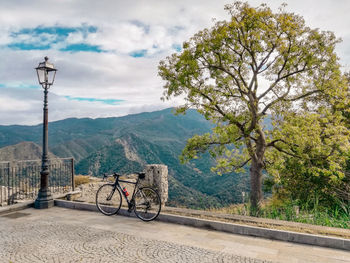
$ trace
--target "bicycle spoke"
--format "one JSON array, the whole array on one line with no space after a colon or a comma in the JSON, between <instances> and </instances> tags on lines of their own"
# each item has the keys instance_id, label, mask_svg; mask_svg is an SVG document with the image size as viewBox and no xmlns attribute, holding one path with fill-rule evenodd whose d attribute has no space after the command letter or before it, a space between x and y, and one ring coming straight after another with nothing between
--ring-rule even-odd
<instances>
[{"instance_id":1,"label":"bicycle spoke","mask_svg":"<svg viewBox=\"0 0 350 263\"><path fill-rule=\"evenodd\" d=\"M101 186L97 192L96 197L96 204L99 211L106 215L111 215L116 214L119 210L122 202L121 197L119 190L114 188L114 185L110 184L106 184L102 186Z\"/></svg>"},{"instance_id":2,"label":"bicycle spoke","mask_svg":"<svg viewBox=\"0 0 350 263\"><path fill-rule=\"evenodd\" d=\"M159 196L156 192L156 191L151 188L147 187L138 190L135 196L135 214L141 219L145 221L150 221L156 218L159 214L161 205Z\"/></svg>"}]
</instances>

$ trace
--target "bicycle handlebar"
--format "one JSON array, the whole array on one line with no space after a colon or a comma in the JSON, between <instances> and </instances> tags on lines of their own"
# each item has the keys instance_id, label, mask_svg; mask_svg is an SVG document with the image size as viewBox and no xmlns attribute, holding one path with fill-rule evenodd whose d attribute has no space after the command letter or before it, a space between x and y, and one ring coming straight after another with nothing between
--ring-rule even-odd
<instances>
[{"instance_id":1,"label":"bicycle handlebar","mask_svg":"<svg viewBox=\"0 0 350 263\"><path fill-rule=\"evenodd\" d=\"M105 172L103 176L103 180L104 182L105 178L112 177L116 178L117 176L118 178L122 175L120 174L119 174L115 172L115 173L109 175L106 173ZM136 174L138 175L140 179L144 179L145 177L145 173L143 172L137 172Z\"/></svg>"},{"instance_id":2,"label":"bicycle handlebar","mask_svg":"<svg viewBox=\"0 0 350 263\"><path fill-rule=\"evenodd\" d=\"M108 175L106 172L103 176L103 180L105 180L105 178L112 177L117 177L121 176L121 174L115 173Z\"/></svg>"}]
</instances>

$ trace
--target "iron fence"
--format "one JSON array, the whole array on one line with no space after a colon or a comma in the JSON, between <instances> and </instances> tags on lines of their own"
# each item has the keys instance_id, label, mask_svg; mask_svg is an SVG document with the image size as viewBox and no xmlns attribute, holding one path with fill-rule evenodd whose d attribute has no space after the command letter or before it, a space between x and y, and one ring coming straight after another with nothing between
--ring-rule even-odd
<instances>
[{"instance_id":1,"label":"iron fence","mask_svg":"<svg viewBox=\"0 0 350 263\"><path fill-rule=\"evenodd\" d=\"M13 204L18 202L21 200L32 200L36 199L40 186L40 182L41 160L27 160L23 161L0 162L0 206ZM49 159L49 188L53 195L62 194L74 190L74 158L61 158L59 159Z\"/></svg>"}]
</instances>

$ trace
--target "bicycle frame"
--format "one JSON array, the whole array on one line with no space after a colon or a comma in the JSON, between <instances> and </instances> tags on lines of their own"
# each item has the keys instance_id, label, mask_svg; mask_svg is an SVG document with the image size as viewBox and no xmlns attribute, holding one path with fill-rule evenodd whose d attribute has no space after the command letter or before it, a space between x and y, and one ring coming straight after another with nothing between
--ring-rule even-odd
<instances>
[{"instance_id":1,"label":"bicycle frame","mask_svg":"<svg viewBox=\"0 0 350 263\"><path fill-rule=\"evenodd\" d=\"M117 186L122 193L124 197L127 202L129 210L133 208L134 203L134 199L136 192L137 189L138 191L138 184L140 179L138 176L136 182L124 180L119 179L119 176L117 176L114 185L114 189L113 193L115 190L116 187L117 189ZM120 182L124 183L131 184L135 185L131 199L129 200L122 188L120 184Z\"/></svg>"},{"instance_id":2,"label":"bicycle frame","mask_svg":"<svg viewBox=\"0 0 350 263\"><path fill-rule=\"evenodd\" d=\"M112 215L117 214L121 207L123 195L128 205L128 212L134 211L136 216L142 220L147 222L155 219L159 215L161 208L161 200L159 195L156 190L149 186L139 185L140 181L145 178L145 173L139 172L136 181L126 180L120 180L121 174L115 173L112 175L104 175L103 180L107 177L114 177L115 181L113 183L109 182L105 184L100 186L96 194L96 204L99 211L105 215ZM127 196L123 190L121 183L131 184L135 186L132 195ZM117 203L110 202L114 195L116 190L120 191L124 194L118 193L116 199ZM107 187L113 187L111 189ZM103 191L107 190L107 192Z\"/></svg>"}]
</instances>

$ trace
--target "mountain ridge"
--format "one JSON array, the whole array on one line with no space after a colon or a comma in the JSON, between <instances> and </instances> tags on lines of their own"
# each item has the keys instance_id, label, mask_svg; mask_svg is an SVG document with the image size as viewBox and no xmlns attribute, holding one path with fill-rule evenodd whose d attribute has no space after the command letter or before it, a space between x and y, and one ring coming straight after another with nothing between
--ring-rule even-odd
<instances>
[{"instance_id":1,"label":"mountain ridge","mask_svg":"<svg viewBox=\"0 0 350 263\"><path fill-rule=\"evenodd\" d=\"M5 161L26 160L41 160L42 154L42 148L38 145L36 143L25 141L24 141L14 145L7 146L0 148L0 161ZM48 155L50 159L54 159L58 157L49 152Z\"/></svg>"},{"instance_id":2,"label":"mountain ridge","mask_svg":"<svg viewBox=\"0 0 350 263\"><path fill-rule=\"evenodd\" d=\"M219 176L211 172L210 168L215 162L208 154L204 154L202 158L183 165L179 161L179 156L186 143L186 140L197 134L202 134L211 131L213 124L208 121L195 110L190 110L184 115L175 116L172 109L136 114L120 117L113 117L96 119L84 118L71 118L49 123L49 151L60 157L74 157L76 161L76 173L98 176L103 173L117 171L124 173L129 173L141 170L146 163L156 163L168 165L169 172L169 204L186 206L193 208L203 208L211 206L220 206L241 201L241 191L248 191L248 178L246 174L234 174ZM16 126L0 126L0 147L11 142L16 142L22 140L32 141L37 144L41 143L42 126ZM12 139L6 142L6 138Z\"/></svg>"}]
</instances>

